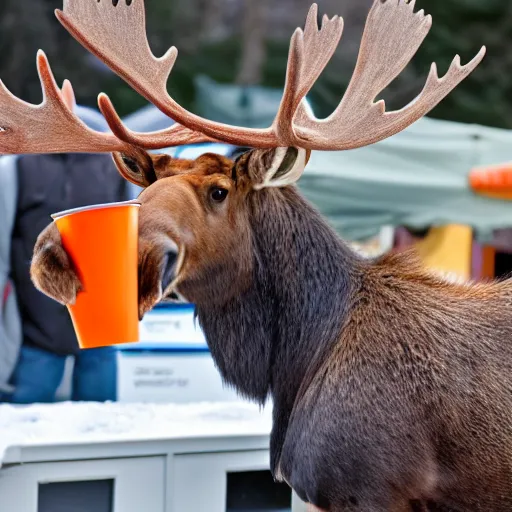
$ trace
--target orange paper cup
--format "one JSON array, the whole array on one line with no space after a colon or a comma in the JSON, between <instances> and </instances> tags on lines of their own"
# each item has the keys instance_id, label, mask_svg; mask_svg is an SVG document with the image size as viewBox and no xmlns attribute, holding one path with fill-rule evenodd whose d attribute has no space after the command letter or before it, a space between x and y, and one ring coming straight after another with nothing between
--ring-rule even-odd
<instances>
[{"instance_id":1,"label":"orange paper cup","mask_svg":"<svg viewBox=\"0 0 512 512\"><path fill-rule=\"evenodd\" d=\"M138 302L138 222L139 204L131 201L127 202L99 205L60 212L52 216L61 235L63 246L73 261L84 290L78 294L75 305L68 306L80 347L84 349L108 346L139 341Z\"/></svg>"}]
</instances>

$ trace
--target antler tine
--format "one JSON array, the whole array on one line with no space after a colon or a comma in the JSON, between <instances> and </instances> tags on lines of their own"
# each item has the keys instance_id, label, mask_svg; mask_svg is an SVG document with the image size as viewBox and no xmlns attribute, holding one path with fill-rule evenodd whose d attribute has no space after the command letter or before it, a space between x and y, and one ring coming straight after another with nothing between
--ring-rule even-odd
<instances>
[{"instance_id":1,"label":"antler tine","mask_svg":"<svg viewBox=\"0 0 512 512\"><path fill-rule=\"evenodd\" d=\"M163 100L167 93L167 80L174 66L178 53L176 47L171 47L163 57L157 58L152 54L146 34L144 2L140 0L111 2L113 0L64 0L63 11L56 10L56 16L63 25L78 41L102 60L108 63L109 67L135 88L144 96L155 96L155 100Z\"/></svg>"},{"instance_id":2,"label":"antler tine","mask_svg":"<svg viewBox=\"0 0 512 512\"><path fill-rule=\"evenodd\" d=\"M66 79L63 84L61 91L62 98L65 104L69 110L73 111L76 105L76 99L74 91L72 85L70 81Z\"/></svg>"},{"instance_id":3,"label":"antler tine","mask_svg":"<svg viewBox=\"0 0 512 512\"><path fill-rule=\"evenodd\" d=\"M343 31L344 23L342 18L335 16L331 19L324 15L321 27L318 27L318 4L313 4L310 9L307 18L304 31L298 28L293 35L290 45L286 81L283 98L274 124L275 133L282 143L290 146L297 142L293 130L293 119L303 100L309 92L331 59L339 44Z\"/></svg>"},{"instance_id":4,"label":"antler tine","mask_svg":"<svg viewBox=\"0 0 512 512\"><path fill-rule=\"evenodd\" d=\"M412 103L399 111L386 113L384 101L374 102L377 95L399 75L417 51L430 29L432 20L430 16L426 16L422 10L414 14L415 1L397 0L376 0L368 17L354 74L341 103L334 113L326 120L315 119L302 109L297 114L294 121L294 127L300 146L307 147L314 145L315 149L330 150L342 150L358 148L380 141L401 131L426 114L478 66L485 54L485 46L470 63L462 68L456 57L449 71L442 79L438 79L434 64L423 91Z\"/></svg>"},{"instance_id":5,"label":"antler tine","mask_svg":"<svg viewBox=\"0 0 512 512\"><path fill-rule=\"evenodd\" d=\"M56 10L57 17L64 27L86 48L104 62L133 88L164 113L185 127L174 126L167 130L146 134L135 133L123 126L112 104L103 95L100 106L110 123L111 129L121 137L139 146L153 149L177 145L183 142L186 135L193 135L195 141L221 140L227 143L268 147L276 146L278 142L271 128L264 130L250 129L226 125L206 120L188 111L175 102L167 93L167 82L177 56L177 50L173 47L161 58L156 58L150 48L147 37L145 23L145 12L143 0L121 0L115 4L110 0L64 0L63 11Z\"/></svg>"},{"instance_id":6,"label":"antler tine","mask_svg":"<svg viewBox=\"0 0 512 512\"><path fill-rule=\"evenodd\" d=\"M0 80L0 154L86 152L106 152L121 151L127 149L127 144L117 139L111 134L100 133L89 129L68 107L67 103L72 93L71 85L66 82L63 86L65 93L60 90L55 80L45 53L39 50L37 57L37 65L43 93L43 102L39 105L34 105L27 103L13 95ZM68 98L64 99L64 93Z\"/></svg>"},{"instance_id":7,"label":"antler tine","mask_svg":"<svg viewBox=\"0 0 512 512\"><path fill-rule=\"evenodd\" d=\"M130 130L125 126L116 111L109 97L103 93L99 95L98 102L100 110L115 136L129 144L134 145L141 146L141 139L144 140L143 147L148 150L190 144L206 142L217 142L217 140L201 133L187 128L179 124L176 124L165 130L141 134Z\"/></svg>"}]
</instances>

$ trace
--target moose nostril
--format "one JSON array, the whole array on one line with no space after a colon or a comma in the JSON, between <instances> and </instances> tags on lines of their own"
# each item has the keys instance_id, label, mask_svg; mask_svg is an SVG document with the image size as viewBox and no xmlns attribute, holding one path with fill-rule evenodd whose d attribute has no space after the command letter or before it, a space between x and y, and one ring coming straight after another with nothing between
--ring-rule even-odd
<instances>
[{"instance_id":1,"label":"moose nostril","mask_svg":"<svg viewBox=\"0 0 512 512\"><path fill-rule=\"evenodd\" d=\"M170 251L165 254L163 261L161 282L162 286L162 290L165 291L174 280L176 276L176 267L178 256L177 252Z\"/></svg>"}]
</instances>

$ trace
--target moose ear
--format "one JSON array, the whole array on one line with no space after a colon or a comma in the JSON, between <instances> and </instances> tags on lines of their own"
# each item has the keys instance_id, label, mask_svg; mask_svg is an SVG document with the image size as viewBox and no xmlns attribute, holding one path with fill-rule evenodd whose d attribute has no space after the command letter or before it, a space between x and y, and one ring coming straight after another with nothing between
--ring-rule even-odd
<instances>
[{"instance_id":1,"label":"moose ear","mask_svg":"<svg viewBox=\"0 0 512 512\"><path fill-rule=\"evenodd\" d=\"M278 148L274 150L274 156L271 162L270 168L266 172L261 183L253 187L257 190L270 187L284 187L292 184L298 181L302 174L309 158L309 152L301 148L290 147L288 148Z\"/></svg>"},{"instance_id":2,"label":"moose ear","mask_svg":"<svg viewBox=\"0 0 512 512\"><path fill-rule=\"evenodd\" d=\"M132 148L128 153L113 153L113 158L119 172L125 179L141 187L146 188L157 180L152 157L146 152L138 148Z\"/></svg>"}]
</instances>

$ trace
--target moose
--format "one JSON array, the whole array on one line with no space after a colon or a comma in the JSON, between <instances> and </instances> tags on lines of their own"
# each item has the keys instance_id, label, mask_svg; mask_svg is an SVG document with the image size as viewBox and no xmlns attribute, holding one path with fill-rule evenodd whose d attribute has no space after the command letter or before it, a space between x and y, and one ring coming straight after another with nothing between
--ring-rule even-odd
<instances>
[{"instance_id":1,"label":"moose","mask_svg":"<svg viewBox=\"0 0 512 512\"><path fill-rule=\"evenodd\" d=\"M351 250L295 188L313 150L347 150L369 145L396 134L425 115L478 66L486 48L464 67L457 56L444 77L439 78L434 64L422 92L410 105L390 113L376 97L399 75L421 45L431 26L431 17L414 10L414 1L376 0L369 13L354 74L341 103L329 118L318 121L303 100L336 50L343 31L343 19L324 17L319 27L317 6L311 8L304 30L298 28L291 41L284 93L275 121L269 129L247 129L208 121L184 109L168 95L166 84L177 55L175 47L157 59L150 49L145 31L143 0L66 0L57 15L64 27L82 44L175 122L169 129L153 133L137 133L125 128L107 95L99 96L99 105L112 133L93 132L80 122L68 107L69 81L60 89L42 52L37 55L44 98L38 107L19 100L3 86L0 92L0 153L77 152L111 152L122 176L144 188L139 198L139 313L141 317L165 296L194 303L213 358L224 380L243 396L262 404L272 399L271 469L276 480L287 482L312 510L378 512L434 511L443 512L503 512L512 510L512 302L512 284L507 281L484 283L451 283L429 272L408 253L365 259ZM71 304L82 290L79 273L64 248L54 224L39 235L31 265L32 280L40 290L63 304ZM212 140L252 148L234 160L208 153L190 162L151 152L165 147Z\"/></svg>"}]
</instances>

